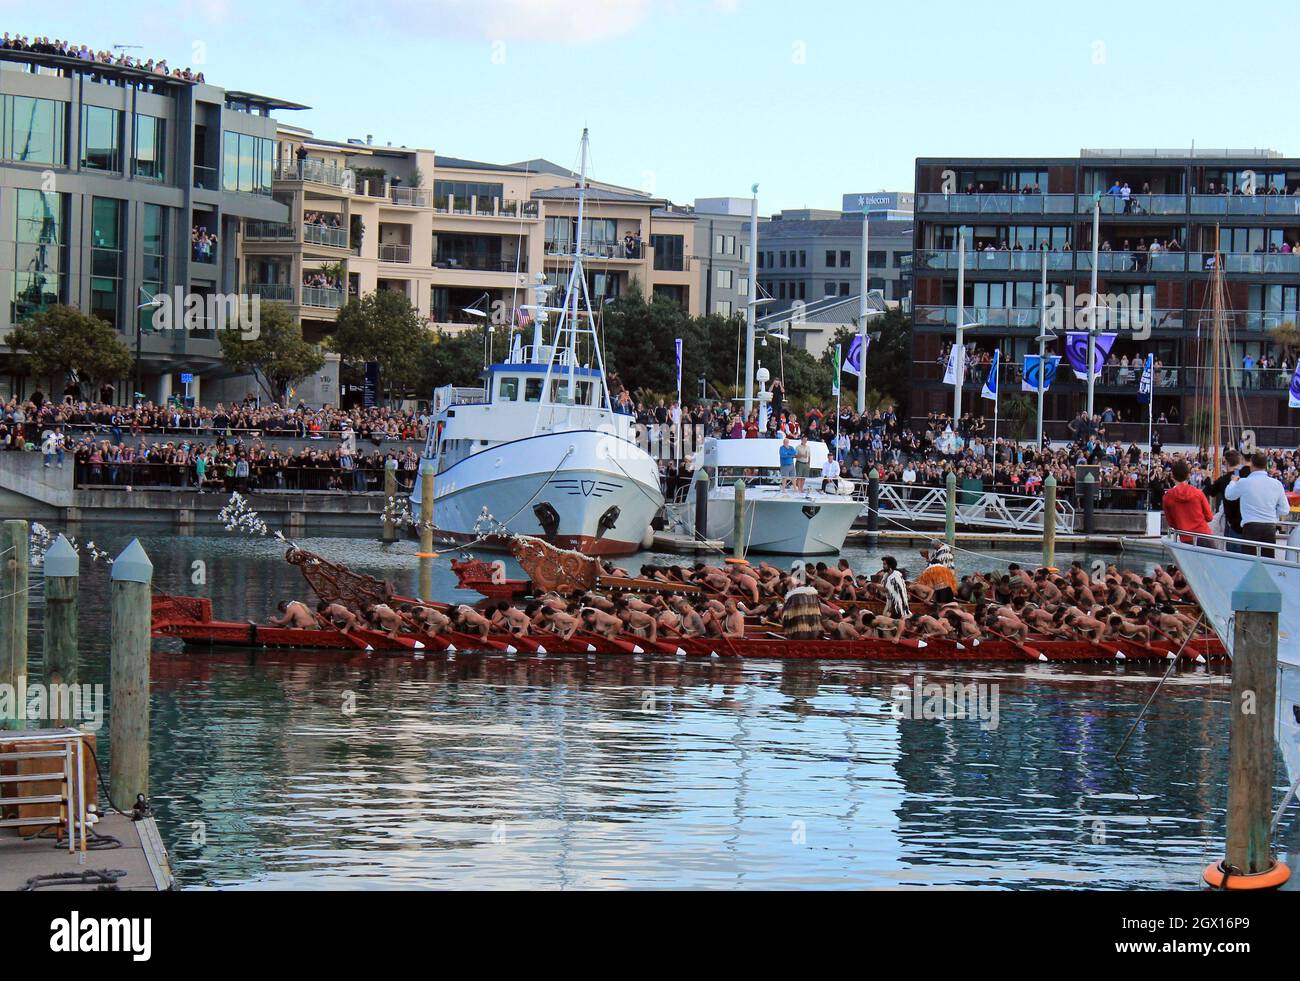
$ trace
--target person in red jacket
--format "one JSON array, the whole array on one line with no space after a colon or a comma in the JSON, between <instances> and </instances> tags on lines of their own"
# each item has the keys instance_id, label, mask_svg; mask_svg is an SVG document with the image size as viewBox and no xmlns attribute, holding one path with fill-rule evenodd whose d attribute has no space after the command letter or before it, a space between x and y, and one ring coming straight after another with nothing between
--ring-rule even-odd
<instances>
[{"instance_id":1,"label":"person in red jacket","mask_svg":"<svg viewBox=\"0 0 1300 981\"><path fill-rule=\"evenodd\" d=\"M1180 459L1173 464L1172 470L1176 485L1165 493L1162 502L1162 508L1167 525L1175 530L1207 535L1212 534L1209 523L1214 517L1205 493L1189 484L1190 468L1186 461ZM1184 535L1181 540L1187 544L1194 540Z\"/></svg>"}]
</instances>

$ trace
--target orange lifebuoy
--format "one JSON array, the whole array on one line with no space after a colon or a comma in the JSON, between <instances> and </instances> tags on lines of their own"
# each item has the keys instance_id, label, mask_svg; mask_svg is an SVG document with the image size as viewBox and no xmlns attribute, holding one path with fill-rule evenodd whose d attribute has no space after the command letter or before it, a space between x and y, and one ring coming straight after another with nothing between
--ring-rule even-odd
<instances>
[{"instance_id":1,"label":"orange lifebuoy","mask_svg":"<svg viewBox=\"0 0 1300 981\"><path fill-rule=\"evenodd\" d=\"M424 558L438 558L440 555L440 553L434 552L428 553L418 552L415 557Z\"/></svg>"},{"instance_id":2,"label":"orange lifebuoy","mask_svg":"<svg viewBox=\"0 0 1300 981\"><path fill-rule=\"evenodd\" d=\"M1210 864L1204 871L1203 878L1210 887L1232 891L1252 891L1278 888L1290 880L1291 872L1285 863L1277 862L1266 872L1249 875L1241 873L1227 873L1223 868L1223 862Z\"/></svg>"},{"instance_id":3,"label":"orange lifebuoy","mask_svg":"<svg viewBox=\"0 0 1300 981\"><path fill-rule=\"evenodd\" d=\"M735 565L742 565L746 566L749 565L748 561L744 559L732 558L727 558L724 564Z\"/></svg>"}]
</instances>

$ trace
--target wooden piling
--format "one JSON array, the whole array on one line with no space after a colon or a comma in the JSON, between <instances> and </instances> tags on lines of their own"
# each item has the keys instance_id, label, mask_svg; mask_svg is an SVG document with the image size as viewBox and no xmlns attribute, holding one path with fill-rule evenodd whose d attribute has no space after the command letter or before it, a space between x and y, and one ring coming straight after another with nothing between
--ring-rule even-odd
<instances>
[{"instance_id":1,"label":"wooden piling","mask_svg":"<svg viewBox=\"0 0 1300 981\"><path fill-rule=\"evenodd\" d=\"M710 483L708 473L702 468L697 471L693 481L695 514L694 519L694 527L697 546L697 552L699 544L708 540L708 496Z\"/></svg>"},{"instance_id":2,"label":"wooden piling","mask_svg":"<svg viewBox=\"0 0 1300 981\"><path fill-rule=\"evenodd\" d=\"M28 602L29 532L28 523L23 520L8 520L0 524L0 684L10 685L9 691L17 691L21 679L26 679L28 672ZM22 712L16 712L14 719L0 719L0 728L17 729L25 727L18 717Z\"/></svg>"},{"instance_id":3,"label":"wooden piling","mask_svg":"<svg viewBox=\"0 0 1300 981\"><path fill-rule=\"evenodd\" d=\"M949 470L946 479L946 523L945 540L950 547L956 544L956 514L957 492L957 478L954 470Z\"/></svg>"},{"instance_id":4,"label":"wooden piling","mask_svg":"<svg viewBox=\"0 0 1300 981\"><path fill-rule=\"evenodd\" d=\"M433 599L432 577L434 500L434 474L432 469L427 469L420 475L421 486L420 572L419 577L420 598L427 600Z\"/></svg>"},{"instance_id":5,"label":"wooden piling","mask_svg":"<svg viewBox=\"0 0 1300 981\"><path fill-rule=\"evenodd\" d=\"M869 473L868 480L868 515L867 519L868 539L868 546L875 547L879 541L879 517L880 475L878 470L874 466Z\"/></svg>"},{"instance_id":6,"label":"wooden piling","mask_svg":"<svg viewBox=\"0 0 1300 981\"><path fill-rule=\"evenodd\" d=\"M1204 876L1206 883L1228 890L1274 888L1289 879L1289 869L1274 859L1271 846L1271 814L1275 764L1274 732L1281 593L1261 561L1255 563L1231 596L1235 619L1233 651L1228 774L1228 798L1225 861L1206 868Z\"/></svg>"},{"instance_id":7,"label":"wooden piling","mask_svg":"<svg viewBox=\"0 0 1300 981\"><path fill-rule=\"evenodd\" d=\"M130 813L138 794L149 795L150 645L152 564L137 540L133 540L113 563L110 586L111 708L110 736L111 740L110 799L115 807Z\"/></svg>"},{"instance_id":8,"label":"wooden piling","mask_svg":"<svg viewBox=\"0 0 1300 981\"><path fill-rule=\"evenodd\" d=\"M1056 526L1056 505L1057 483L1055 476L1049 474L1044 483L1043 540L1043 566L1047 568L1055 568Z\"/></svg>"},{"instance_id":9,"label":"wooden piling","mask_svg":"<svg viewBox=\"0 0 1300 981\"><path fill-rule=\"evenodd\" d=\"M745 554L746 537L745 532L745 506L746 486L743 479L738 478L734 484L733 544L733 559L743 561Z\"/></svg>"},{"instance_id":10,"label":"wooden piling","mask_svg":"<svg viewBox=\"0 0 1300 981\"><path fill-rule=\"evenodd\" d=\"M384 473L384 503L385 507L384 516L382 540L384 544L392 544L396 542L396 527L391 508L393 500L396 496L396 471L385 468Z\"/></svg>"},{"instance_id":11,"label":"wooden piling","mask_svg":"<svg viewBox=\"0 0 1300 981\"><path fill-rule=\"evenodd\" d=\"M45 586L44 669L47 683L77 684L79 679L78 635L79 556L65 536L60 534L54 544L47 550L43 567Z\"/></svg>"},{"instance_id":12,"label":"wooden piling","mask_svg":"<svg viewBox=\"0 0 1300 981\"><path fill-rule=\"evenodd\" d=\"M1084 477L1082 489L1082 502L1084 518L1084 533L1088 536L1094 535L1096 527L1095 514L1096 505L1097 483L1095 475L1090 470Z\"/></svg>"}]
</instances>

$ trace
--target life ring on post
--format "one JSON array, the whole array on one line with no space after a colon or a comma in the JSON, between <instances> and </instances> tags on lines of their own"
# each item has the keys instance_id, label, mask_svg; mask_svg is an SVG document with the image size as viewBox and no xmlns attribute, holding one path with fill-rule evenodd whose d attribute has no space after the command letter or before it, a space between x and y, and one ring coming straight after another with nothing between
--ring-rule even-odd
<instances>
[{"instance_id":1,"label":"life ring on post","mask_svg":"<svg viewBox=\"0 0 1300 981\"><path fill-rule=\"evenodd\" d=\"M1226 870L1223 862L1211 864L1204 870L1203 879L1212 888L1230 891L1256 891L1279 888L1291 878L1291 871L1285 863L1275 861L1272 867L1264 873L1248 874Z\"/></svg>"}]
</instances>

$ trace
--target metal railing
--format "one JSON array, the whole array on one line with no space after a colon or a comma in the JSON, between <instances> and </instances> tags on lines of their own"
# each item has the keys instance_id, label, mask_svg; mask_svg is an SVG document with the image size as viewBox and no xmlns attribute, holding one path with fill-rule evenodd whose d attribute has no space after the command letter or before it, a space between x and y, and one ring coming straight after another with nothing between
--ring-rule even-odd
<instances>
[{"instance_id":1,"label":"metal railing","mask_svg":"<svg viewBox=\"0 0 1300 981\"><path fill-rule=\"evenodd\" d=\"M435 265L441 268L510 273L526 273L528 269L526 253L517 260L514 256L494 255L486 255L440 252L435 260Z\"/></svg>"},{"instance_id":2,"label":"metal railing","mask_svg":"<svg viewBox=\"0 0 1300 981\"><path fill-rule=\"evenodd\" d=\"M285 283L268 284L264 283L248 283L246 289L266 300L294 303L294 285Z\"/></svg>"},{"instance_id":3,"label":"metal railing","mask_svg":"<svg viewBox=\"0 0 1300 981\"><path fill-rule=\"evenodd\" d=\"M396 186L391 188L390 199L394 204L404 206L426 208L430 206L431 192L425 189Z\"/></svg>"},{"instance_id":4,"label":"metal railing","mask_svg":"<svg viewBox=\"0 0 1300 981\"><path fill-rule=\"evenodd\" d=\"M331 162L327 162L321 159L309 157L301 161L291 160L277 162L274 175L277 180L302 181L343 188L348 179L348 169Z\"/></svg>"},{"instance_id":5,"label":"metal railing","mask_svg":"<svg viewBox=\"0 0 1300 981\"><path fill-rule=\"evenodd\" d=\"M1045 503L1044 498L992 492L959 489L957 493L956 520L958 524L969 527L998 528L1019 532L1040 532L1044 529ZM945 487L929 487L905 484L880 484L879 513L883 521L910 524L944 524L947 517L947 491ZM1058 532L1069 533L1074 531L1075 511L1070 503L1057 499L1056 527ZM859 489L865 495L866 482L860 482ZM864 507L863 514L867 514L869 507Z\"/></svg>"},{"instance_id":6,"label":"metal railing","mask_svg":"<svg viewBox=\"0 0 1300 981\"><path fill-rule=\"evenodd\" d=\"M325 225L314 223L303 223L303 240L308 243L343 249L348 248L348 232L346 228Z\"/></svg>"},{"instance_id":7,"label":"metal railing","mask_svg":"<svg viewBox=\"0 0 1300 981\"><path fill-rule=\"evenodd\" d=\"M1138 217L1199 215L1300 217L1300 194L1271 194L1259 192L1252 194L1131 194L1128 199L1116 194L1102 193L1099 199L1090 194L1057 193L1027 194L1011 191L993 191L970 193L921 193L916 196L916 212L922 214L977 215L1090 215L1098 199L1103 215L1115 217Z\"/></svg>"},{"instance_id":8,"label":"metal railing","mask_svg":"<svg viewBox=\"0 0 1300 981\"><path fill-rule=\"evenodd\" d=\"M302 286L302 305L306 306L329 309L338 309L343 305L345 298L343 289Z\"/></svg>"},{"instance_id":9,"label":"metal railing","mask_svg":"<svg viewBox=\"0 0 1300 981\"><path fill-rule=\"evenodd\" d=\"M380 261L399 263L411 263L411 246L407 244L385 243L378 246L378 257Z\"/></svg>"},{"instance_id":10,"label":"metal railing","mask_svg":"<svg viewBox=\"0 0 1300 981\"><path fill-rule=\"evenodd\" d=\"M620 259L639 261L645 258L647 250L645 244L628 248L622 243L596 243L584 242L582 255L589 257L607 259ZM545 245L545 254L556 256L572 256L574 248L574 242L548 241Z\"/></svg>"},{"instance_id":11,"label":"metal railing","mask_svg":"<svg viewBox=\"0 0 1300 981\"><path fill-rule=\"evenodd\" d=\"M220 191L220 185L219 172L217 168L195 164L193 168L193 186L198 189L213 191Z\"/></svg>"},{"instance_id":12,"label":"metal railing","mask_svg":"<svg viewBox=\"0 0 1300 981\"><path fill-rule=\"evenodd\" d=\"M244 236L245 240L293 241L295 237L293 225L287 222L279 222L255 219L249 219L244 222Z\"/></svg>"}]
</instances>

